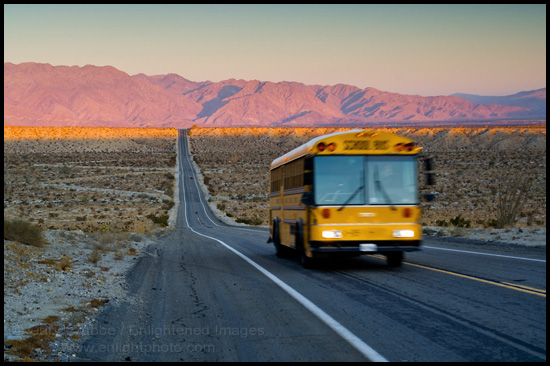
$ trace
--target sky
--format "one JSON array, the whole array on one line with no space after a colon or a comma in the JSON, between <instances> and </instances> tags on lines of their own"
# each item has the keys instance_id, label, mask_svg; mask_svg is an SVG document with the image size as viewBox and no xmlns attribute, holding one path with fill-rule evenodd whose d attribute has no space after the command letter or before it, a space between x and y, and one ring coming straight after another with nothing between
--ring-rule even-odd
<instances>
[{"instance_id":1,"label":"sky","mask_svg":"<svg viewBox=\"0 0 550 366\"><path fill-rule=\"evenodd\" d=\"M546 87L546 5L473 5L335 5L298 5L294 4L270 5L88 5L4 4L4 62L14 63L33 62L72 66L109 65L129 74L157 75L174 73L193 81L221 81L229 78L278 82L293 81L311 85L349 84L361 88L372 87L384 91L425 96L446 95L458 93L499 96Z\"/></svg>"}]
</instances>

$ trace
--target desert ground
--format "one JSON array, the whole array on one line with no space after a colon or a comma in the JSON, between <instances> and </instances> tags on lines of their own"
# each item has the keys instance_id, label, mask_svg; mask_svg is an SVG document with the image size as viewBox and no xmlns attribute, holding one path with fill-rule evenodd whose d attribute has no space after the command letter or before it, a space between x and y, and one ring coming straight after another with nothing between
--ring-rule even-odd
<instances>
[{"instance_id":1,"label":"desert ground","mask_svg":"<svg viewBox=\"0 0 550 366\"><path fill-rule=\"evenodd\" d=\"M124 276L144 249L166 230L167 218L175 212L174 193L177 131L173 129L29 128L4 126L4 220L22 219L42 229L46 243L31 245L4 239L4 360L71 361L75 356L79 339L94 330L94 318L107 302L116 303L126 296ZM518 128L484 128L386 129L410 137L424 147L422 154L435 160L436 185L432 187L421 186L422 191L438 194L435 201L422 203L425 234L466 237L478 240L526 245L546 245L546 128ZM316 136L341 130L334 128L193 128L190 132L191 151L200 171L195 178L203 184L211 204L224 219L242 224L267 225L267 198L268 166L274 158ZM516 202L516 222L502 229L493 229L500 210L506 210L504 202Z\"/></svg>"},{"instance_id":2,"label":"desert ground","mask_svg":"<svg viewBox=\"0 0 550 366\"><path fill-rule=\"evenodd\" d=\"M154 216L159 223L173 205L174 173L176 161L176 143L177 131L173 129L95 128L25 128L4 126L4 217L25 219L46 229L81 230L88 232L103 231L145 233L155 228Z\"/></svg>"}]
</instances>

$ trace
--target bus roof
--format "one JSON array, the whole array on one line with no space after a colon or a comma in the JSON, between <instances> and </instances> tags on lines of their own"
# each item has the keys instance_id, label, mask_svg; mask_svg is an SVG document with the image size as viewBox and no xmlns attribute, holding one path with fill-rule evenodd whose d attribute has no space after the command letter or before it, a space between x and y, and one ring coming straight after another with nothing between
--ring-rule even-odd
<instances>
[{"instance_id":1,"label":"bus roof","mask_svg":"<svg viewBox=\"0 0 550 366\"><path fill-rule=\"evenodd\" d=\"M386 132L369 130L355 129L351 130L324 135L315 138L281 156L275 159L270 165L270 170L274 169L286 163L307 155L322 154L404 154L409 155L418 153L421 148L414 145L411 139L398 135ZM327 146L333 142L335 149L322 151L316 146L323 141ZM397 145L410 147L411 148L397 149Z\"/></svg>"}]
</instances>

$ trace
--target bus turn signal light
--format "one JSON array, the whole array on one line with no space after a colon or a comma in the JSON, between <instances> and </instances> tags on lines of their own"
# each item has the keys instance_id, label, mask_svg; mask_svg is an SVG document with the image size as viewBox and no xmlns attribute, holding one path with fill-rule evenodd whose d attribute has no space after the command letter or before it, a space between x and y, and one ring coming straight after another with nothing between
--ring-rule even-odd
<instances>
[{"instance_id":1,"label":"bus turn signal light","mask_svg":"<svg viewBox=\"0 0 550 366\"><path fill-rule=\"evenodd\" d=\"M413 151L415 148L415 144L411 142L412 143L403 144L405 143L399 143L395 145L395 150L398 151Z\"/></svg>"},{"instance_id":2,"label":"bus turn signal light","mask_svg":"<svg viewBox=\"0 0 550 366\"><path fill-rule=\"evenodd\" d=\"M327 145L323 142L321 142L317 144L317 147L318 151L322 152L326 150L333 152L336 148L336 144L334 143L330 143Z\"/></svg>"}]
</instances>

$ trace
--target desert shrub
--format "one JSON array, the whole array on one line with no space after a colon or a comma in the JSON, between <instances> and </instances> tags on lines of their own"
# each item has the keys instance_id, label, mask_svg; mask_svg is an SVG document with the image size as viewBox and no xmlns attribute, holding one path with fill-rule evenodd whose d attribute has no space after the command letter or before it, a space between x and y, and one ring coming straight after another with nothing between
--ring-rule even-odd
<instances>
[{"instance_id":1,"label":"desert shrub","mask_svg":"<svg viewBox=\"0 0 550 366\"><path fill-rule=\"evenodd\" d=\"M496 210L497 218L493 223L496 228L502 228L512 226L516 223L518 215L519 215L526 201L534 180L534 177L530 175L524 175L522 176L509 176L505 179L499 180L497 196L497 205Z\"/></svg>"},{"instance_id":2,"label":"desert shrub","mask_svg":"<svg viewBox=\"0 0 550 366\"><path fill-rule=\"evenodd\" d=\"M177 157L175 154L171 156L170 157L168 161L168 165L171 166L176 166L177 158Z\"/></svg>"},{"instance_id":3,"label":"desert shrub","mask_svg":"<svg viewBox=\"0 0 550 366\"><path fill-rule=\"evenodd\" d=\"M111 232L99 232L97 236L96 248L100 250L101 251L108 251L115 247L116 245L117 240L117 236L115 233Z\"/></svg>"},{"instance_id":4,"label":"desert shrub","mask_svg":"<svg viewBox=\"0 0 550 366\"><path fill-rule=\"evenodd\" d=\"M238 223L243 223L249 225L255 225L255 226L264 224L263 223L263 220L260 218L256 217L251 219L247 218L237 218L235 221Z\"/></svg>"},{"instance_id":5,"label":"desert shrub","mask_svg":"<svg viewBox=\"0 0 550 366\"><path fill-rule=\"evenodd\" d=\"M59 173L63 175L70 175L72 171L71 172L71 168L65 165L64 165L59 169Z\"/></svg>"},{"instance_id":6,"label":"desert shrub","mask_svg":"<svg viewBox=\"0 0 550 366\"><path fill-rule=\"evenodd\" d=\"M471 221L461 217L461 215L459 215L454 218L450 219L449 222L452 226L462 228L469 228L471 224Z\"/></svg>"},{"instance_id":7,"label":"desert shrub","mask_svg":"<svg viewBox=\"0 0 550 366\"><path fill-rule=\"evenodd\" d=\"M98 248L96 248L88 255L87 260L94 264L97 264L100 259L101 261L102 256L103 256L101 252Z\"/></svg>"},{"instance_id":8,"label":"desert shrub","mask_svg":"<svg viewBox=\"0 0 550 366\"><path fill-rule=\"evenodd\" d=\"M108 233L113 231L113 228L109 225L106 223L101 223L99 227L99 232L102 233ZM102 217L105 217L103 214ZM100 217L101 219L101 216Z\"/></svg>"},{"instance_id":9,"label":"desert shrub","mask_svg":"<svg viewBox=\"0 0 550 366\"><path fill-rule=\"evenodd\" d=\"M471 221L464 218L459 215L457 216L448 220L448 222L444 220L436 220L436 226L450 227L463 228L469 228L471 225Z\"/></svg>"},{"instance_id":10,"label":"desert shrub","mask_svg":"<svg viewBox=\"0 0 550 366\"><path fill-rule=\"evenodd\" d=\"M439 233L438 232L438 231L427 227L423 227L422 229L422 233L427 235L431 235Z\"/></svg>"},{"instance_id":11,"label":"desert shrub","mask_svg":"<svg viewBox=\"0 0 550 366\"><path fill-rule=\"evenodd\" d=\"M155 224L159 224L160 226L164 227L168 226L168 221L169 217L170 216L161 214L162 215L157 216L154 214L152 213L146 216L146 217L153 221Z\"/></svg>"},{"instance_id":12,"label":"desert shrub","mask_svg":"<svg viewBox=\"0 0 550 366\"><path fill-rule=\"evenodd\" d=\"M162 209L168 211L175 205L174 201L170 200L163 200L163 204Z\"/></svg>"},{"instance_id":13,"label":"desert shrub","mask_svg":"<svg viewBox=\"0 0 550 366\"><path fill-rule=\"evenodd\" d=\"M51 352L50 343L54 341L58 332L60 326L54 318L46 318L48 323L44 324L40 324L24 330L27 338L5 341L5 346L10 345L5 352L19 357L25 361L33 361L37 356L37 350L41 350L44 354L49 355Z\"/></svg>"},{"instance_id":14,"label":"desert shrub","mask_svg":"<svg viewBox=\"0 0 550 366\"><path fill-rule=\"evenodd\" d=\"M4 218L4 239L6 240L17 241L21 243L38 247L42 247L46 244L46 240L42 235L42 231L40 227L29 222L20 219L8 220Z\"/></svg>"},{"instance_id":15,"label":"desert shrub","mask_svg":"<svg viewBox=\"0 0 550 366\"><path fill-rule=\"evenodd\" d=\"M56 269L60 271L70 271L72 267L72 258L66 256L61 258L57 261Z\"/></svg>"}]
</instances>

